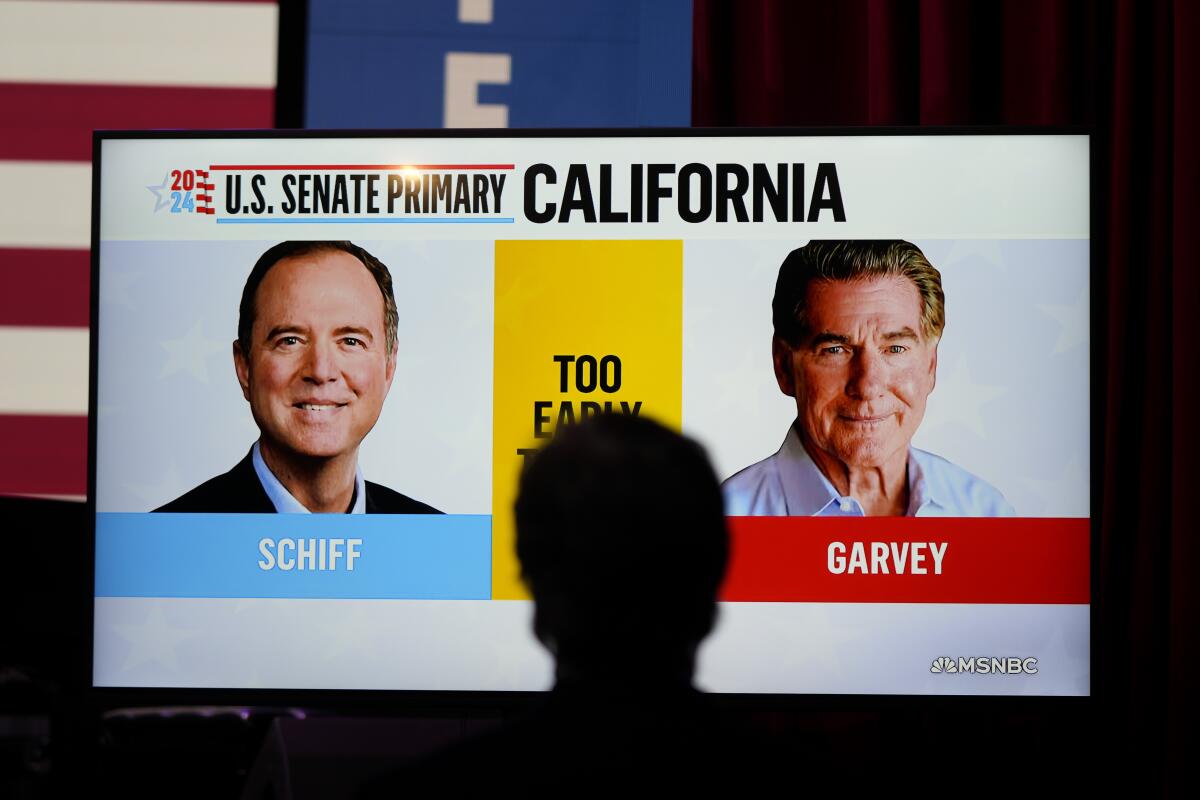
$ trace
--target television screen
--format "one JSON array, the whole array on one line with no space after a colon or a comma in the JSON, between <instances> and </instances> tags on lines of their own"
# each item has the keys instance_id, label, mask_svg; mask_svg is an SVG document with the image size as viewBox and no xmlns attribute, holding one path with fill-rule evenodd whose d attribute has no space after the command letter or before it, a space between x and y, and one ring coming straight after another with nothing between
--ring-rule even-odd
<instances>
[{"instance_id":1,"label":"television screen","mask_svg":"<svg viewBox=\"0 0 1200 800\"><path fill-rule=\"evenodd\" d=\"M1089 137L1075 134L731 133L686 130L624 133L504 131L403 134L97 133L93 223L92 498L95 510L94 685L104 687L502 691L543 690L553 682L552 661L531 633L531 605L514 552L513 503L523 460L559 426L605 410L652 417L701 441L722 481L733 551L715 628L699 653L697 683L707 690L737 694L1088 695L1090 675Z\"/></svg>"}]
</instances>

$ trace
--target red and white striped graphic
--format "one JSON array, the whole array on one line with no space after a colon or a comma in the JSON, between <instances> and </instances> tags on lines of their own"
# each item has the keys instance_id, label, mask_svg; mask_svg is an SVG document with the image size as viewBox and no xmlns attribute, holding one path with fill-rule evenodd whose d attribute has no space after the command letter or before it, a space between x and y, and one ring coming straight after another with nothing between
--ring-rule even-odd
<instances>
[{"instance_id":1,"label":"red and white striped graphic","mask_svg":"<svg viewBox=\"0 0 1200 800\"><path fill-rule=\"evenodd\" d=\"M196 196L196 213L211 215L215 215L215 210L212 204L212 195L215 185L209 181L209 172L205 170L195 170L196 177L201 180L197 185L198 192Z\"/></svg>"},{"instance_id":2,"label":"red and white striped graphic","mask_svg":"<svg viewBox=\"0 0 1200 800\"><path fill-rule=\"evenodd\" d=\"M279 8L274 0L224 0L219 2L74 0L0 0L0 493L82 498L86 494L91 144L92 129L265 128L273 126ZM197 211L210 214L209 193L198 195Z\"/></svg>"}]
</instances>

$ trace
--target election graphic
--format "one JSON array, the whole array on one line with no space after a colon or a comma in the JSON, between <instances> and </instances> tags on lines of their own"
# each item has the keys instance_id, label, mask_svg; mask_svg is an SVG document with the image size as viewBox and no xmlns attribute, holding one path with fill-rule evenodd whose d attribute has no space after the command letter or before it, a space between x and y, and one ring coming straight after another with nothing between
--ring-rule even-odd
<instances>
[{"instance_id":1,"label":"election graphic","mask_svg":"<svg viewBox=\"0 0 1200 800\"><path fill-rule=\"evenodd\" d=\"M101 139L97 189L93 484L96 560L93 679L96 686L474 691L536 691L552 684L552 662L532 634L532 607L516 556L513 508L523 464L560 429L599 413L648 416L703 443L721 480L732 550L715 632L700 654L697 679L708 690L731 693L1087 695L1090 691L1090 279L1087 136L558 136L517 133L455 137L111 136Z\"/></svg>"}]
</instances>

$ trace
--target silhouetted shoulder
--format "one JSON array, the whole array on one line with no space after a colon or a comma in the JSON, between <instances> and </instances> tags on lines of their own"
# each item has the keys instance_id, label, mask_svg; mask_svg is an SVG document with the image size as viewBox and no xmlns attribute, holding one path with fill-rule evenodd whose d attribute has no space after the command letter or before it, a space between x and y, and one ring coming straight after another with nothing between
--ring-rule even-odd
<instances>
[{"instance_id":1,"label":"silhouetted shoulder","mask_svg":"<svg viewBox=\"0 0 1200 800\"><path fill-rule=\"evenodd\" d=\"M435 508L382 485L366 481L366 513L371 514L442 514L443 512Z\"/></svg>"}]
</instances>

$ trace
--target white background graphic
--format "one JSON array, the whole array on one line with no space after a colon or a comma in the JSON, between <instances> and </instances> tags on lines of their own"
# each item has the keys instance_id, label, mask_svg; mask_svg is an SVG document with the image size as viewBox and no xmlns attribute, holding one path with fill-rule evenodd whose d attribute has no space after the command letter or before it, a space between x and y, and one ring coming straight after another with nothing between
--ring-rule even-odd
<instances>
[{"instance_id":1,"label":"white background graphic","mask_svg":"<svg viewBox=\"0 0 1200 800\"><path fill-rule=\"evenodd\" d=\"M244 457L259 434L236 379L232 355L242 289L253 264L276 240L261 242L105 242L102 247L99 335L100 342L97 511L148 511L170 501L209 478L229 470ZM453 514L491 514L492 243L433 240L413 242L359 242L390 268L399 315L396 373L379 421L361 446L363 476Z\"/></svg>"},{"instance_id":2,"label":"white background graphic","mask_svg":"<svg viewBox=\"0 0 1200 800\"><path fill-rule=\"evenodd\" d=\"M951 460L999 489L1022 517L1089 517L1089 451L1088 242L1080 240L916 240L917 244L942 274L947 323L939 346L937 382L913 445ZM780 263L799 242L730 241L685 243L683 428L708 446L720 479L776 452L796 414L795 400L779 392L771 362L771 300Z\"/></svg>"},{"instance_id":3,"label":"white background graphic","mask_svg":"<svg viewBox=\"0 0 1200 800\"><path fill-rule=\"evenodd\" d=\"M244 279L263 250L282 239L352 239L379 257L393 272L400 318L397 376L377 426L363 443L365 477L453 513L491 514L493 242L498 238L679 239L684 240L683 427L709 447L721 478L776 451L795 413L795 402L778 391L772 374L770 301L779 264L790 250L813 238L905 238L918 244L943 274L948 324L939 351L938 383L914 444L947 458L998 487L1022 516L1086 517L1089 513L1088 151L1085 137L870 137L236 140L107 141L102 157L97 510L145 512L234 465L258 434L234 376L231 351ZM514 601L402 601L102 598L96 602L94 678L98 685L131 686L429 689L541 689L551 682L550 661L529 632L529 603ZM1089 614L1088 605L723 603L716 631L702 649L698 681L706 688L726 692L800 693L1088 694ZM518 220L512 225L216 224L212 216L156 213L147 188L169 171L223 163L422 164L511 163L503 210ZM615 198L627 191L628 163L807 162L837 162L847 222L743 224L682 223L668 199L661 224L532 224L522 217L522 172L535 161L557 165L560 191L568 162L614 163ZM1037 657L1037 675L936 675L929 666L939 656Z\"/></svg>"}]
</instances>

